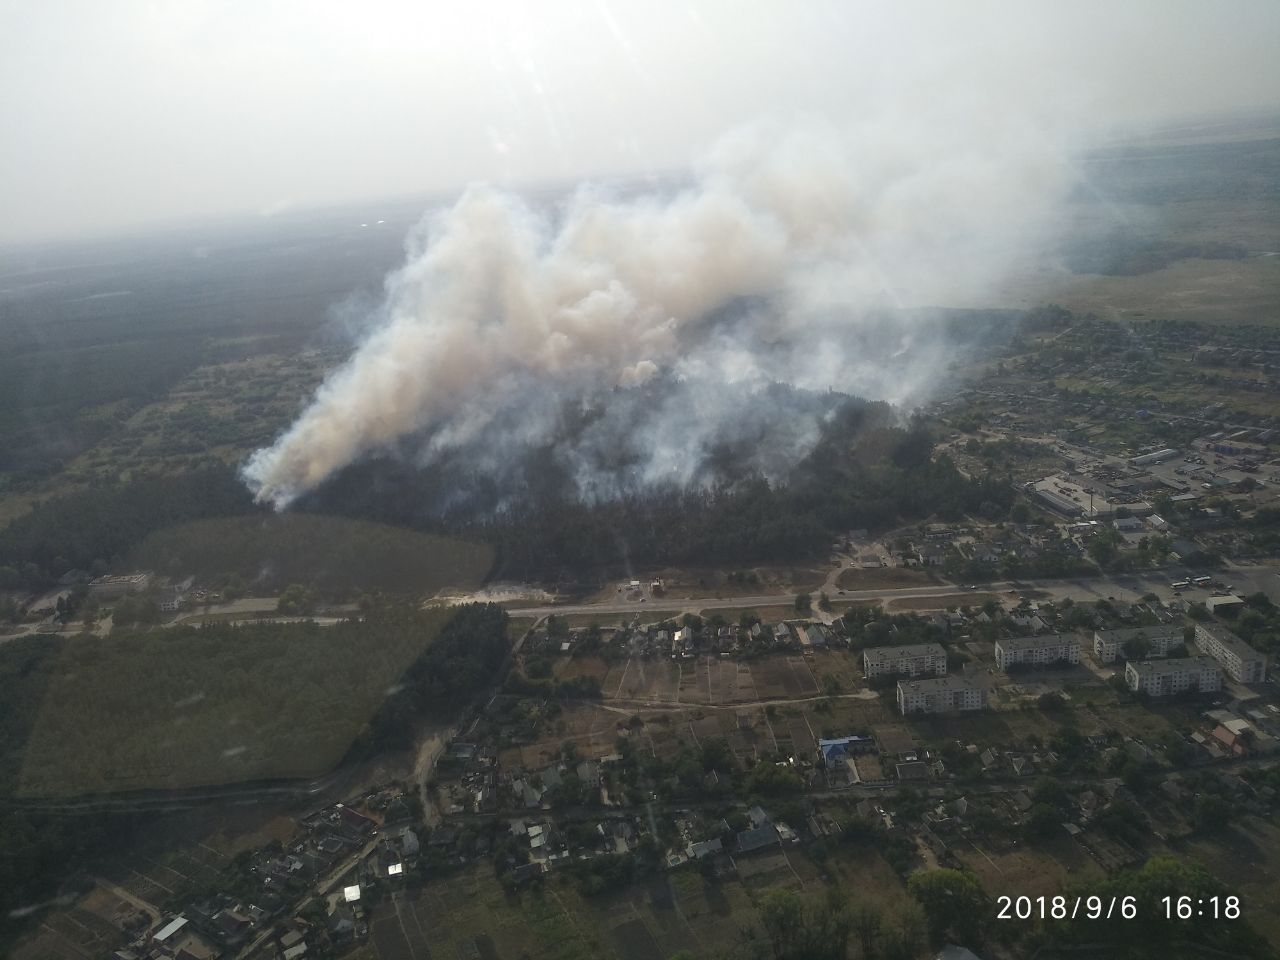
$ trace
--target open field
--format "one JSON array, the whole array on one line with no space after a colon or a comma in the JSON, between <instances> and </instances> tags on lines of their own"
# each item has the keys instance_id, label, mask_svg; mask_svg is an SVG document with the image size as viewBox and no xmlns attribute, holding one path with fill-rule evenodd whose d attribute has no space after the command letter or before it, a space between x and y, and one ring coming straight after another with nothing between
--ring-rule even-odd
<instances>
[{"instance_id":1,"label":"open field","mask_svg":"<svg viewBox=\"0 0 1280 960\"><path fill-rule=\"evenodd\" d=\"M508 621L508 636L513 640L517 639L530 629L537 623L539 618L533 617L511 617Z\"/></svg>"},{"instance_id":2,"label":"open field","mask_svg":"<svg viewBox=\"0 0 1280 960\"><path fill-rule=\"evenodd\" d=\"M346 621L324 629L308 623L188 628L112 638L110 644L89 636L44 641L48 682L41 700L31 705L30 735L21 757L18 793L29 796L58 796L158 788L179 788L267 778L319 776L334 767L392 686L451 616L448 610L422 614L416 625Z\"/></svg>"},{"instance_id":3,"label":"open field","mask_svg":"<svg viewBox=\"0 0 1280 960\"><path fill-rule=\"evenodd\" d=\"M1280 314L1280 259L1273 256L1236 260L1183 260L1159 270L1135 276L1103 276L1062 272L1026 279L1010 287L1009 294L1025 305L1031 302L1056 302L1077 313L1094 313L1105 318L1138 321L1151 318L1208 322L1273 324Z\"/></svg>"},{"instance_id":4,"label":"open field","mask_svg":"<svg viewBox=\"0 0 1280 960\"><path fill-rule=\"evenodd\" d=\"M466 868L445 882L432 883L420 892L402 891L372 911L372 938L379 960L407 960L417 957L468 957L499 960L556 958L560 960L662 960L684 950L702 958L740 946L745 930L758 925L756 899L768 890L788 887L801 890L805 897L820 898L828 888L814 863L796 849L741 859L738 877L711 884L691 868L656 877L616 893L586 898L568 884L552 880L540 888L505 895L488 866ZM880 856L866 851L843 852L826 863L834 886L848 896L869 900L891 915L907 901L904 887Z\"/></svg>"},{"instance_id":5,"label":"open field","mask_svg":"<svg viewBox=\"0 0 1280 960\"><path fill-rule=\"evenodd\" d=\"M773 592L785 595L818 589L825 580L828 570L813 566L762 566L733 571L711 568L671 568L658 571L653 575L663 579L665 597L672 599L695 598L732 598L736 596L756 596ZM612 596L612 591L605 591L604 600Z\"/></svg>"},{"instance_id":6,"label":"open field","mask_svg":"<svg viewBox=\"0 0 1280 960\"><path fill-rule=\"evenodd\" d=\"M976 845L968 841L958 841L950 845L949 851L965 869L973 872L985 889L995 895L1005 892L1017 895L1052 896L1061 892L1067 886L1104 878L1105 872L1085 849L1064 833L1053 839L1003 850L995 850L981 844Z\"/></svg>"},{"instance_id":7,"label":"open field","mask_svg":"<svg viewBox=\"0 0 1280 960\"><path fill-rule=\"evenodd\" d=\"M134 551L130 566L176 576L194 574L204 582L215 582L232 574L257 589L280 589L294 582L325 591L350 593L374 590L430 596L446 588L472 589L481 583L493 563L493 550L486 545L421 533L376 523L329 516L290 514L219 518L177 525L152 534Z\"/></svg>"},{"instance_id":8,"label":"open field","mask_svg":"<svg viewBox=\"0 0 1280 960\"><path fill-rule=\"evenodd\" d=\"M762 700L813 697L820 692L818 682L806 658L798 653L745 661L707 656L680 660L632 658L608 665L601 681L606 700L640 701L656 704L671 703L719 705ZM566 676L586 672L596 676L596 669L575 658L576 667L566 667Z\"/></svg>"},{"instance_id":9,"label":"open field","mask_svg":"<svg viewBox=\"0 0 1280 960\"><path fill-rule=\"evenodd\" d=\"M78 905L51 913L42 920L39 927L13 948L8 955L13 960L82 960L89 957L110 955L120 942L121 936L118 928L96 911Z\"/></svg>"},{"instance_id":10,"label":"open field","mask_svg":"<svg viewBox=\"0 0 1280 960\"><path fill-rule=\"evenodd\" d=\"M1023 743L1033 736L1044 742L1062 729L1071 728L1086 736L1105 733L1110 730L1149 741L1173 729L1190 729L1198 723L1200 707L1193 703L1152 705L1120 700L1116 692L1102 685L1091 686L1069 685L1064 689L1070 698L1070 707L1064 711L1049 712L1033 709L1016 709L957 715L945 718L913 717L906 721L924 746L937 747L957 739L967 743L1008 744Z\"/></svg>"},{"instance_id":11,"label":"open field","mask_svg":"<svg viewBox=\"0 0 1280 960\"><path fill-rule=\"evenodd\" d=\"M1280 903L1280 825L1251 816L1242 819L1222 834L1210 840L1199 839L1187 844L1181 855L1188 855L1201 862L1215 876L1221 880L1227 890L1241 897L1243 908L1251 924L1273 944L1280 943L1280 913L1275 909Z\"/></svg>"},{"instance_id":12,"label":"open field","mask_svg":"<svg viewBox=\"0 0 1280 960\"><path fill-rule=\"evenodd\" d=\"M883 588L900 588L941 584L946 581L920 570L900 567L885 567L865 569L856 567L842 569L836 581L840 588L853 591Z\"/></svg>"},{"instance_id":13,"label":"open field","mask_svg":"<svg viewBox=\"0 0 1280 960\"><path fill-rule=\"evenodd\" d=\"M793 673L793 656L739 664L716 658L680 662L635 660L609 667L603 683L605 693L603 701L567 701L554 725L543 729L534 742L508 746L498 761L536 770L555 759L566 741L573 742L580 756L598 757L616 753L618 737L633 737L640 753L671 758L684 746L696 748L707 738L723 738L737 759L745 764L780 753L812 756L817 739L861 731L894 719L892 707L881 697L864 689L826 697L820 692L830 675L848 692L857 673L855 654L815 658L813 669L817 676ZM594 660L572 668L563 662L556 676L597 675L604 661ZM760 684L767 690L794 690L794 695L763 697ZM626 696L634 685L659 696ZM623 695L617 694L619 680L623 682Z\"/></svg>"}]
</instances>

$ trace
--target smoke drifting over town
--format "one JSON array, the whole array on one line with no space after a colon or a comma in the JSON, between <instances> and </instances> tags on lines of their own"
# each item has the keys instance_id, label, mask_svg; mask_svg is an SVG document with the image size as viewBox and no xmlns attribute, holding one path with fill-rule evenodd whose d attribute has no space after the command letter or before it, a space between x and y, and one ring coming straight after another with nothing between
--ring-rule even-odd
<instances>
[{"instance_id":1,"label":"smoke drifting over town","mask_svg":"<svg viewBox=\"0 0 1280 960\"><path fill-rule=\"evenodd\" d=\"M259 499L281 508L365 456L396 451L427 466L444 453L471 447L478 463L548 446L575 477L582 496L603 496L651 483L695 483L711 448L747 439L751 466L776 479L817 440L817 413L780 416L768 386L779 383L813 391L834 390L911 407L928 397L953 353L912 308L970 301L1044 241L1047 225L1071 181L1070 165L1055 141L1020 118L955 126L927 116L886 116L842 131L822 124L756 127L726 136L701 164L688 187L639 195L611 196L606 188L583 186L559 209L545 210L486 186L472 186L451 209L429 216L413 239L407 263L390 277L374 330L275 444L254 454L244 473ZM579 428L566 432L565 409L586 404L594 411Z\"/></svg>"}]
</instances>

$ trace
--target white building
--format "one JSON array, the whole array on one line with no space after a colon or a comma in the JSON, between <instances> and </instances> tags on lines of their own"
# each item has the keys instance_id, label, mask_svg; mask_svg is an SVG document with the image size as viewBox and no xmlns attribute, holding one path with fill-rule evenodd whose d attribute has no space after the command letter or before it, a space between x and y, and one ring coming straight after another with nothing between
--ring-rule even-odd
<instances>
[{"instance_id":1,"label":"white building","mask_svg":"<svg viewBox=\"0 0 1280 960\"><path fill-rule=\"evenodd\" d=\"M1205 600L1205 604L1210 613L1221 615L1233 615L1244 607L1245 601L1241 597L1234 595L1214 595Z\"/></svg>"},{"instance_id":2,"label":"white building","mask_svg":"<svg viewBox=\"0 0 1280 960\"><path fill-rule=\"evenodd\" d=\"M1222 671L1216 662L1207 656L1150 661L1129 661L1126 666L1125 677L1126 683L1131 691L1144 693L1154 697L1173 695L1191 690L1202 693L1220 690L1222 683Z\"/></svg>"},{"instance_id":3,"label":"white building","mask_svg":"<svg viewBox=\"0 0 1280 960\"><path fill-rule=\"evenodd\" d=\"M1173 458L1179 455L1180 451L1173 448L1166 448L1157 451L1133 457L1129 459L1129 463L1134 466L1144 466L1159 463Z\"/></svg>"},{"instance_id":4,"label":"white building","mask_svg":"<svg viewBox=\"0 0 1280 960\"><path fill-rule=\"evenodd\" d=\"M1003 639L995 641L995 657L997 665L1004 671L1012 664L1044 665L1062 661L1077 665L1080 660L1080 644L1074 636L1069 634L1052 634L1044 636Z\"/></svg>"},{"instance_id":5,"label":"white building","mask_svg":"<svg viewBox=\"0 0 1280 960\"><path fill-rule=\"evenodd\" d=\"M91 595L100 599L115 599L131 593L136 593L144 591L149 587L151 580L150 574L142 572L123 575L110 575L99 577L91 581L89 585L89 591Z\"/></svg>"},{"instance_id":6,"label":"white building","mask_svg":"<svg viewBox=\"0 0 1280 960\"><path fill-rule=\"evenodd\" d=\"M898 681L896 695L900 713L945 713L959 711L983 709L986 705L986 691L974 682L961 677L937 677L917 680Z\"/></svg>"},{"instance_id":7,"label":"white building","mask_svg":"<svg viewBox=\"0 0 1280 960\"><path fill-rule=\"evenodd\" d=\"M869 677L887 674L898 674L913 677L923 675L945 676L947 672L946 650L938 643L916 644L867 648L864 652L864 676Z\"/></svg>"},{"instance_id":8,"label":"white building","mask_svg":"<svg viewBox=\"0 0 1280 960\"><path fill-rule=\"evenodd\" d=\"M1214 623L1197 623L1195 627L1196 642L1202 651L1219 662L1226 673L1239 683L1260 683L1264 681L1266 670L1266 658L1243 640L1224 628Z\"/></svg>"},{"instance_id":9,"label":"white building","mask_svg":"<svg viewBox=\"0 0 1280 960\"><path fill-rule=\"evenodd\" d=\"M1147 651L1141 659L1166 657L1170 649L1184 642L1182 627L1165 625L1094 631L1093 651L1095 659L1100 663L1112 663L1123 653L1125 645L1132 641L1146 641Z\"/></svg>"}]
</instances>

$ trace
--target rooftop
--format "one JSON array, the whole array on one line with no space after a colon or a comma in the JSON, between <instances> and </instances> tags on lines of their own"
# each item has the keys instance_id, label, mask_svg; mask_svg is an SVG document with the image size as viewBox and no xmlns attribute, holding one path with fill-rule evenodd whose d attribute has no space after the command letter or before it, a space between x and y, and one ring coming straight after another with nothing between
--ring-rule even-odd
<instances>
[{"instance_id":1,"label":"rooftop","mask_svg":"<svg viewBox=\"0 0 1280 960\"><path fill-rule=\"evenodd\" d=\"M1261 654L1242 639L1229 630L1216 624L1203 622L1197 624L1197 630L1207 632L1225 648L1243 660L1249 659L1262 658Z\"/></svg>"},{"instance_id":2,"label":"rooftop","mask_svg":"<svg viewBox=\"0 0 1280 960\"><path fill-rule=\"evenodd\" d=\"M1178 625L1158 625L1150 626L1130 627L1095 631L1096 635L1105 641L1110 641L1122 644L1130 640L1138 638L1182 638L1182 627Z\"/></svg>"},{"instance_id":3,"label":"rooftop","mask_svg":"<svg viewBox=\"0 0 1280 960\"><path fill-rule=\"evenodd\" d=\"M929 656L945 656L945 649L939 643L922 643L896 646L886 646L866 648L863 652L865 657L874 662L880 662L907 657L911 658Z\"/></svg>"},{"instance_id":4,"label":"rooftop","mask_svg":"<svg viewBox=\"0 0 1280 960\"><path fill-rule=\"evenodd\" d=\"M1212 658L1203 656L1179 658L1162 660L1130 661L1128 666L1141 676L1157 676L1177 673L1187 670L1193 670L1218 669L1218 665Z\"/></svg>"},{"instance_id":5,"label":"rooftop","mask_svg":"<svg viewBox=\"0 0 1280 960\"><path fill-rule=\"evenodd\" d=\"M968 679L958 676L949 676L912 680L899 681L898 686L905 689L926 694L954 690L982 690L978 684Z\"/></svg>"},{"instance_id":6,"label":"rooftop","mask_svg":"<svg viewBox=\"0 0 1280 960\"><path fill-rule=\"evenodd\" d=\"M995 641L1004 651L1012 651L1053 647L1076 642L1074 637L1067 635L1054 633L1042 636L1034 636L1002 639Z\"/></svg>"},{"instance_id":7,"label":"rooftop","mask_svg":"<svg viewBox=\"0 0 1280 960\"><path fill-rule=\"evenodd\" d=\"M153 939L164 942L188 923L186 916L178 916L156 932Z\"/></svg>"}]
</instances>

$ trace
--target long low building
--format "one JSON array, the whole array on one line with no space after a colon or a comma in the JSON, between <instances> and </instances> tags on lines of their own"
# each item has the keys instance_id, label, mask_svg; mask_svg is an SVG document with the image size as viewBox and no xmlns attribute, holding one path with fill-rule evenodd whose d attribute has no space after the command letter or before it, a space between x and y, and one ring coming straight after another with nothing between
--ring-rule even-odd
<instances>
[{"instance_id":1,"label":"long low building","mask_svg":"<svg viewBox=\"0 0 1280 960\"><path fill-rule=\"evenodd\" d=\"M947 672L946 650L937 642L896 646L875 647L864 650L864 673L866 677L890 674L895 674L913 677L923 675L944 676Z\"/></svg>"},{"instance_id":2,"label":"long low building","mask_svg":"<svg viewBox=\"0 0 1280 960\"><path fill-rule=\"evenodd\" d=\"M1192 691L1203 693L1218 691L1222 685L1222 670L1212 658L1201 656L1150 661L1129 661L1126 666L1125 675L1126 684L1131 691L1143 693L1153 697L1166 696Z\"/></svg>"},{"instance_id":3,"label":"long low building","mask_svg":"<svg viewBox=\"0 0 1280 960\"><path fill-rule=\"evenodd\" d=\"M1052 634L1038 637L1023 637L997 640L994 646L996 663L1003 671L1013 664L1044 665L1063 661L1073 664L1080 663L1080 644L1075 636L1068 634Z\"/></svg>"},{"instance_id":4,"label":"long low building","mask_svg":"<svg viewBox=\"0 0 1280 960\"><path fill-rule=\"evenodd\" d=\"M105 600L116 599L131 593L139 593L147 590L151 582L151 574L144 572L139 572L123 575L107 575L98 577L89 583L89 591L92 596Z\"/></svg>"},{"instance_id":5,"label":"long low building","mask_svg":"<svg viewBox=\"0 0 1280 960\"><path fill-rule=\"evenodd\" d=\"M1197 622L1195 628L1196 643L1204 653L1214 658L1228 675L1239 683L1260 683L1264 681L1266 672L1266 657L1230 631L1214 623Z\"/></svg>"},{"instance_id":6,"label":"long low building","mask_svg":"<svg viewBox=\"0 0 1280 960\"><path fill-rule=\"evenodd\" d=\"M921 713L944 713L983 709L986 705L986 690L972 681L961 677L938 677L926 679L898 681L896 695L899 709L902 714Z\"/></svg>"},{"instance_id":7,"label":"long low building","mask_svg":"<svg viewBox=\"0 0 1280 960\"><path fill-rule=\"evenodd\" d=\"M1132 642L1139 647L1145 646L1138 659L1166 657L1170 649L1184 642L1183 631L1180 626L1165 626L1161 625L1094 631L1094 658L1100 663L1112 663L1124 652L1125 647Z\"/></svg>"}]
</instances>

